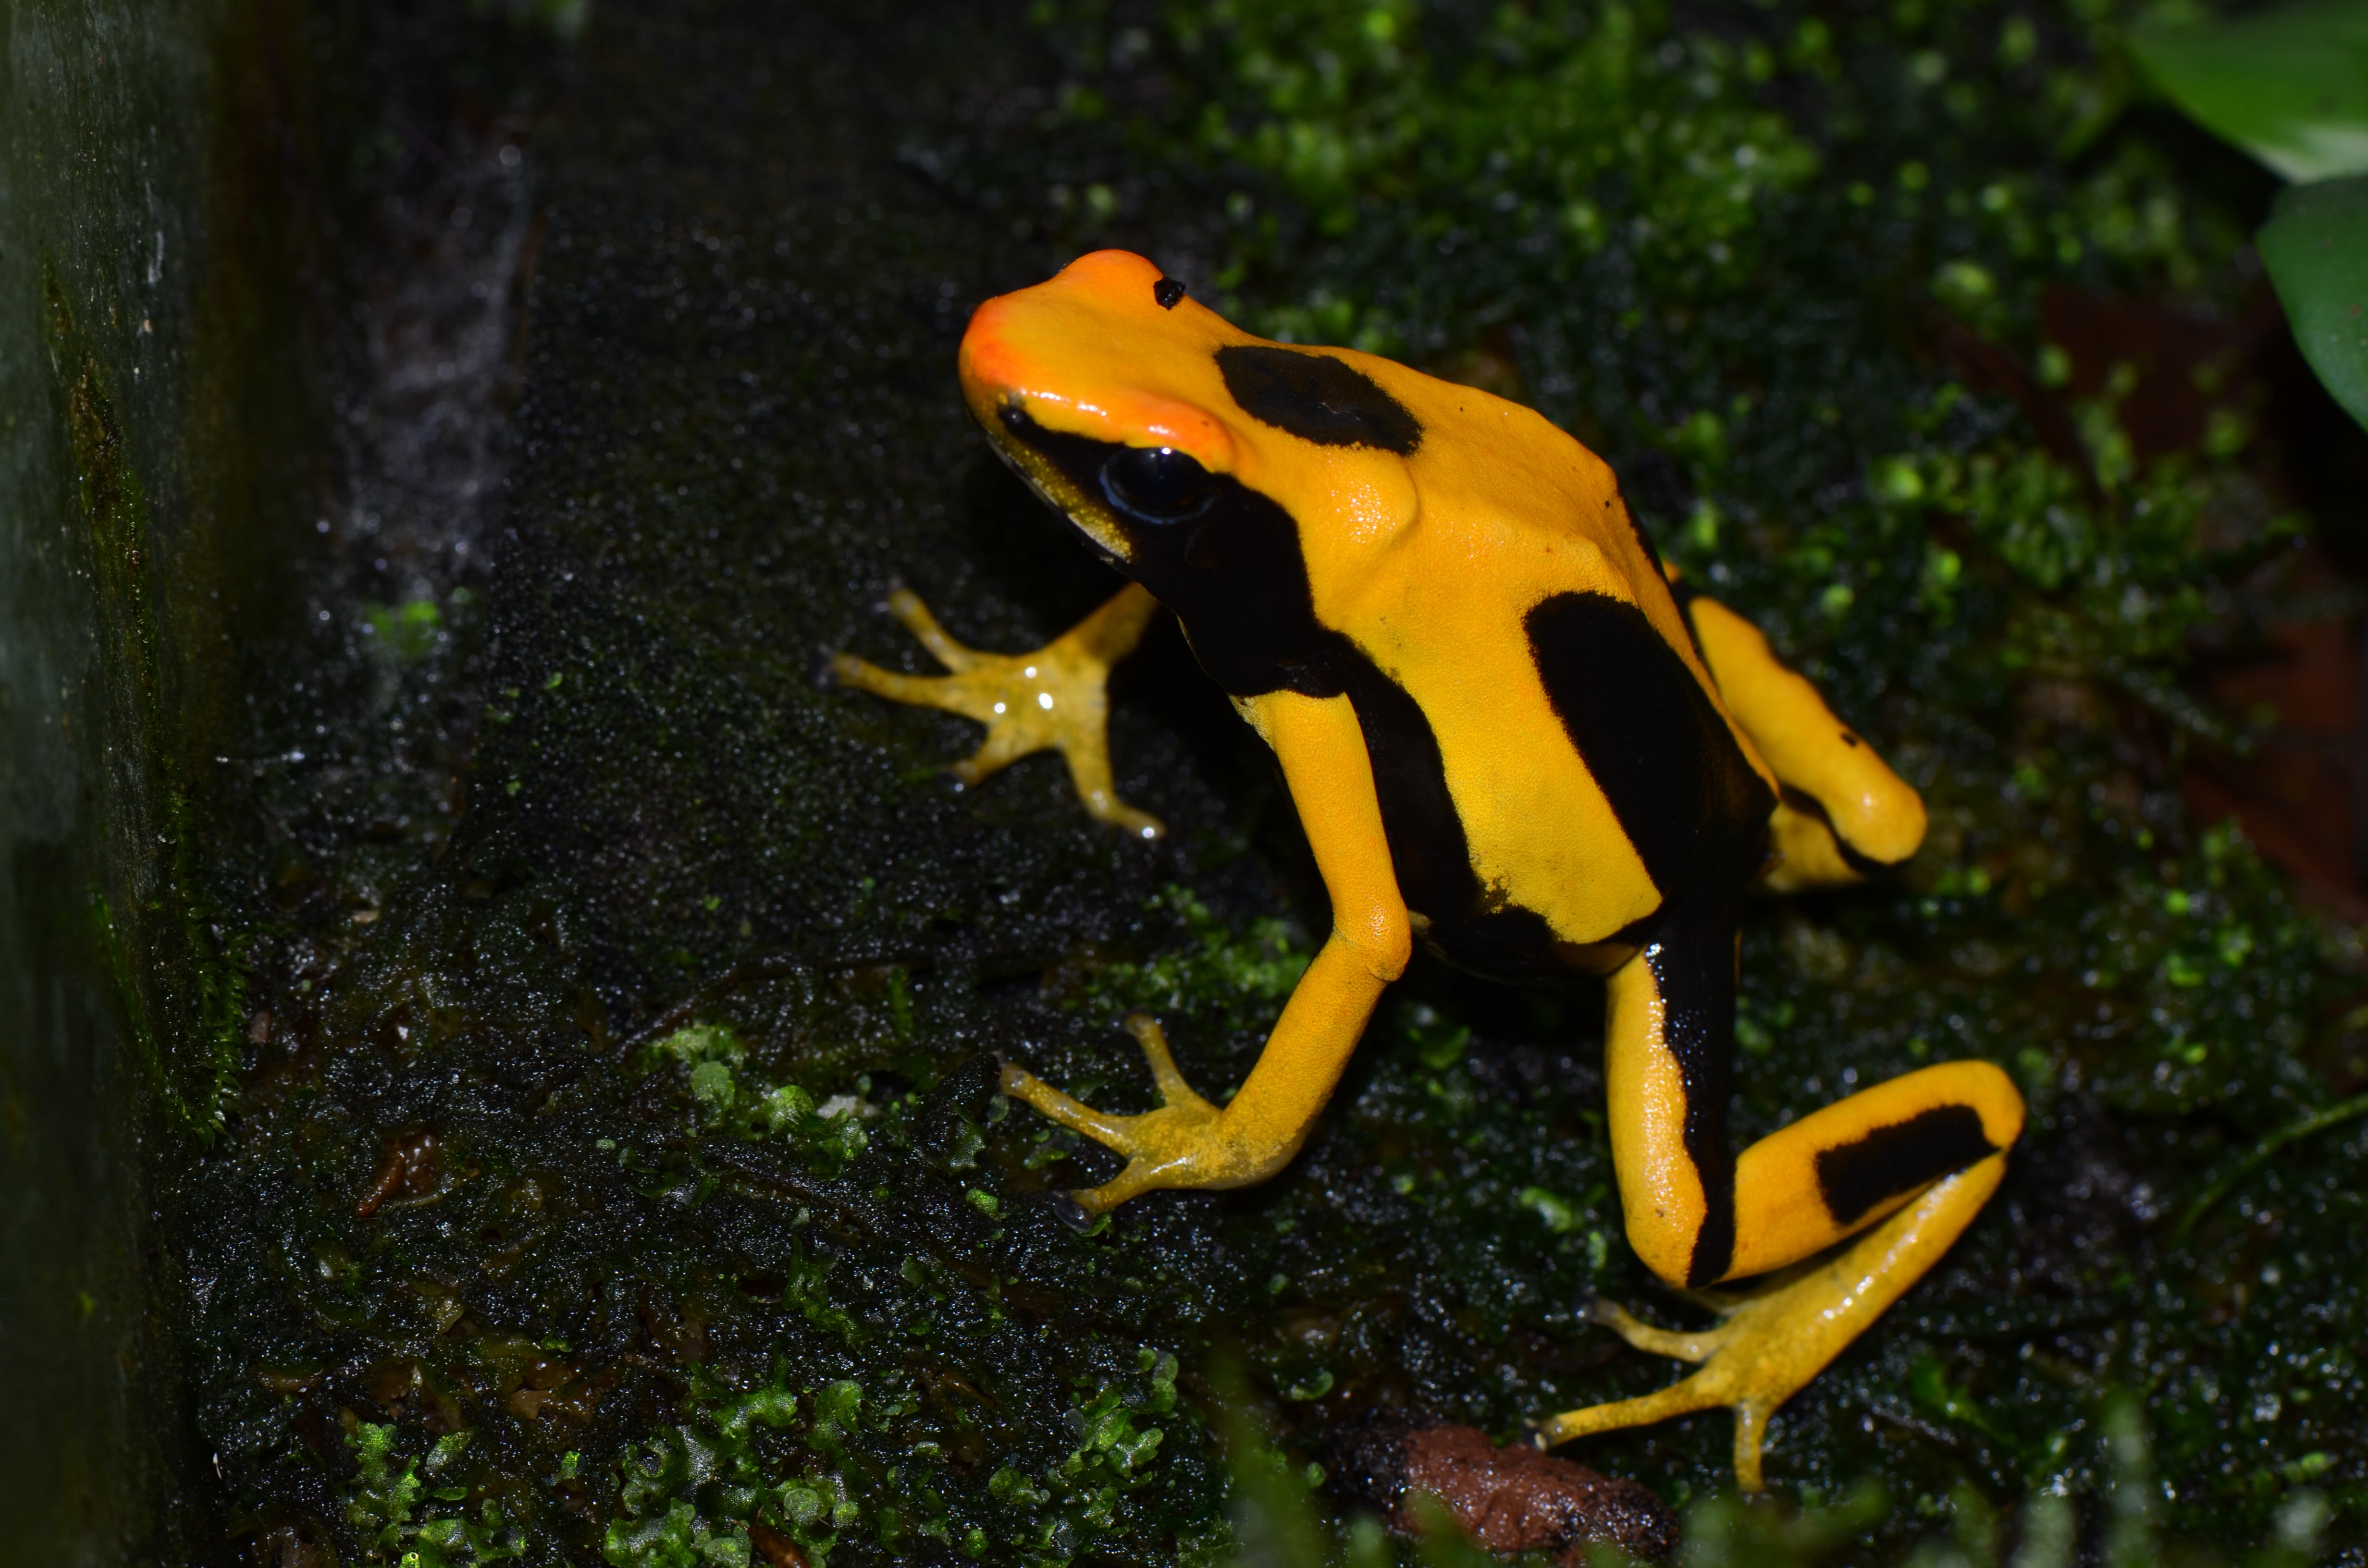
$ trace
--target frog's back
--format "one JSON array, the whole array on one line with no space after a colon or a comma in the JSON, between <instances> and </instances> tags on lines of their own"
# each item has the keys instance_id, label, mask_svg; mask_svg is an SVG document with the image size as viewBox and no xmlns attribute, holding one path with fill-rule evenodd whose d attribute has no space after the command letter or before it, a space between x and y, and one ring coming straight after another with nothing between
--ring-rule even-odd
<instances>
[{"instance_id":1,"label":"frog's back","mask_svg":"<svg viewBox=\"0 0 2368 1568\"><path fill-rule=\"evenodd\" d=\"M1711 876L1737 881L1755 870L1774 797L1720 704L1651 547L1628 514L1608 464L1531 410L1383 361L1334 350L1398 400L1422 426L1422 439L1404 459L1418 499L1417 517L1376 551L1320 525L1304 528L1318 617L1356 643L1407 699L1376 765L1383 776L1436 762L1470 875L1406 891L1442 948L1486 970L1520 971L1555 960L1595 966L1614 961L1667 900ZM1411 858L1430 866L1451 859L1448 846L1434 844ZM1388 702L1379 695L1360 700L1360 711Z\"/></svg>"}]
</instances>

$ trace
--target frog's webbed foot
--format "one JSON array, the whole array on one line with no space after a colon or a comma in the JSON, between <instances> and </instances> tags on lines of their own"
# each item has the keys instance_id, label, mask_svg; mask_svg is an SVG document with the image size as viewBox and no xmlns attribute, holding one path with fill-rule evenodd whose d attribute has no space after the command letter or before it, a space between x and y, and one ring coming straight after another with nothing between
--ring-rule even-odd
<instances>
[{"instance_id":1,"label":"frog's webbed foot","mask_svg":"<svg viewBox=\"0 0 2368 1568\"><path fill-rule=\"evenodd\" d=\"M1804 1386L1946 1249L1995 1188L2004 1171L2001 1153L1936 1183L1910 1203L1822 1259L1778 1277L1773 1283L1748 1295L1712 1301L1723 1320L1705 1331L1685 1333L1656 1328L1601 1298L1591 1308L1592 1318L1638 1348L1696 1364L1701 1370L1655 1393L1565 1413L1535 1426L1534 1439L1543 1449L1583 1436L1723 1406L1735 1413L1735 1468L1741 1489L1757 1492L1764 1487L1761 1450L1769 1418L1786 1399Z\"/></svg>"},{"instance_id":2,"label":"frog's webbed foot","mask_svg":"<svg viewBox=\"0 0 2368 1568\"><path fill-rule=\"evenodd\" d=\"M1162 1187L1211 1187L1246 1185L1269 1175L1273 1164L1233 1144L1222 1130L1223 1110L1197 1093L1178 1070L1158 1023L1138 1013L1126 1020L1151 1067L1162 1103L1158 1109L1137 1115L1115 1115L1096 1110L1019 1068L1006 1063L1001 1075L1002 1093L1028 1103L1052 1119L1126 1156L1129 1162L1117 1176L1101 1187L1067 1193L1061 1200L1064 1217L1079 1226L1142 1193Z\"/></svg>"},{"instance_id":3,"label":"frog's webbed foot","mask_svg":"<svg viewBox=\"0 0 2368 1568\"><path fill-rule=\"evenodd\" d=\"M1760 1448L1768 1415L1794 1388L1769 1386L1769 1379L1755 1376L1749 1339L1755 1318L1767 1316L1767 1296L1732 1305L1714 1327L1694 1332L1671 1331L1648 1324L1609 1300L1599 1298L1589 1308L1589 1317L1638 1349L1701 1366L1703 1369L1652 1394L1566 1413L1537 1426L1533 1434L1540 1448L1548 1448L1575 1437L1722 1406L1733 1408L1736 1418L1736 1467L1745 1490L1760 1489Z\"/></svg>"},{"instance_id":4,"label":"frog's webbed foot","mask_svg":"<svg viewBox=\"0 0 2368 1568\"><path fill-rule=\"evenodd\" d=\"M1566 1412L1531 1428L1538 1448L1549 1448L1576 1437L1724 1406L1733 1409L1736 1419L1735 1463L1739 1483L1747 1492L1762 1489L1761 1448L1768 1418L1783 1400L1815 1375L1815 1367L1793 1381L1789 1367L1770 1365L1767 1357L1770 1319L1784 1320L1781 1288L1734 1305L1720 1324L1701 1332L1670 1331L1647 1324L1611 1301L1599 1298L1589 1310L1592 1321L1611 1330L1638 1349L1698 1365L1702 1369L1653 1394Z\"/></svg>"},{"instance_id":5,"label":"frog's webbed foot","mask_svg":"<svg viewBox=\"0 0 2368 1568\"><path fill-rule=\"evenodd\" d=\"M1107 682L1110 666L1136 645L1157 605L1144 589L1132 585L1055 641L1032 653L1004 656L970 648L949 635L915 593L900 588L891 595L886 608L950 673L937 677L903 676L846 653L833 655L832 671L840 682L900 702L952 711L988 726L979 751L948 769L965 786L975 785L1019 758L1048 748L1063 752L1082 804L1096 818L1148 839L1165 832L1158 820L1126 804L1115 794L1107 741Z\"/></svg>"}]
</instances>

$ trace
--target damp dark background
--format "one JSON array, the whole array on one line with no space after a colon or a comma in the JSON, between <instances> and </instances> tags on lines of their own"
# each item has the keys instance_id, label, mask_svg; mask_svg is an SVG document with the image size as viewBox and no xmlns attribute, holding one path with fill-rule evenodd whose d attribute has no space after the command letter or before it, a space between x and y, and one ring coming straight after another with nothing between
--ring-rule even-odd
<instances>
[{"instance_id":1,"label":"damp dark background","mask_svg":"<svg viewBox=\"0 0 2368 1568\"><path fill-rule=\"evenodd\" d=\"M2004 1191L1945 1263L1780 1416L1766 1506L1734 1509L1723 1414L1589 1441L1571 1452L1691 1510L1696 1562L2358 1561L2368 1535L2359 1266L2368 1022L2343 779L2368 442L2309 381L2245 244L2273 183L2136 90L2113 5L1121 5L256 6L224 2L152 25L64 4L9 12L6 354L9 453L6 1159L9 1560L274 1564L1284 1562L1326 1551L1304 1464L1326 1425L1375 1402L1419 1406L1512 1439L1524 1417L1654 1388L1674 1372L1585 1322L1597 1290L1667 1323L1702 1323L1626 1253L1602 1135L1598 988L1493 989L1422 960L1391 994L1317 1136L1282 1177L1241 1194L1150 1197L1080 1238L1042 1199L1114 1164L990 1093L997 1052L1117 1109L1150 1103L1123 1014L1152 1007L1203 1086L1239 1081L1328 915L1272 767L1166 628L1121 676L1112 726L1122 791L1173 829L1151 846L1093 826L1047 757L962 793L943 778L973 728L827 687L827 650L928 668L880 605L903 581L970 642L1012 651L1053 635L1115 585L990 459L957 402L951 353L974 304L1104 244L1139 248L1255 331L1370 347L1532 403L1608 457L1663 550L1759 622L1928 796L1934 831L1896 881L1755 909L1743 941L1741 1134L1926 1061L1978 1054L2009 1067L2035 1113Z\"/></svg>"}]
</instances>

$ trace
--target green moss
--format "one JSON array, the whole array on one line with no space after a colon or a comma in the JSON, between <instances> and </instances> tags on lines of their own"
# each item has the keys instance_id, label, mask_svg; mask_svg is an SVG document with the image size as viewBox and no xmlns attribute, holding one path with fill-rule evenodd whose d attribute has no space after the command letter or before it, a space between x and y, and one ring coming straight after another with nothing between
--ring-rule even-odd
<instances>
[{"instance_id":1,"label":"green moss","mask_svg":"<svg viewBox=\"0 0 2368 1568\"><path fill-rule=\"evenodd\" d=\"M44 267L53 364L60 369L85 558L97 597L98 710L110 743L112 782L120 787L106 883L89 892L92 936L133 1047L164 1109L180 1128L207 1143L220 1128L222 1101L233 1076L245 1014L245 979L238 938L226 938L192 807L188 760L179 750L187 727L170 717L169 663L153 576L157 568L146 491L106 385L107 370L82 338L52 267Z\"/></svg>"},{"instance_id":2,"label":"green moss","mask_svg":"<svg viewBox=\"0 0 2368 1568\"><path fill-rule=\"evenodd\" d=\"M363 1561L405 1568L450 1568L514 1560L524 1554L527 1543L491 1498L484 1499L473 1520L453 1511L472 1491L464 1478L472 1467L461 1463L472 1436L464 1430L436 1439L423 1455L406 1454L396 1426L359 1422L346 1437L355 1460L355 1483L347 1505L347 1518L360 1535Z\"/></svg>"},{"instance_id":3,"label":"green moss","mask_svg":"<svg viewBox=\"0 0 2368 1568\"><path fill-rule=\"evenodd\" d=\"M415 662L432 652L443 629L443 614L436 600L422 597L396 606L370 603L362 607L367 628L391 657L402 662Z\"/></svg>"},{"instance_id":4,"label":"green moss","mask_svg":"<svg viewBox=\"0 0 2368 1568\"><path fill-rule=\"evenodd\" d=\"M1255 919L1247 933L1237 934L1217 919L1206 903L1183 886L1169 884L1144 904L1146 915L1178 926L1179 943L1143 960L1087 955L1075 973L1056 977L1053 983L1062 1007L1087 1009L1097 1017L1116 1021L1132 1010L1148 1008L1187 1011L1209 1023L1234 1028L1259 1026L1275 1016L1312 959L1310 948L1285 918Z\"/></svg>"}]
</instances>

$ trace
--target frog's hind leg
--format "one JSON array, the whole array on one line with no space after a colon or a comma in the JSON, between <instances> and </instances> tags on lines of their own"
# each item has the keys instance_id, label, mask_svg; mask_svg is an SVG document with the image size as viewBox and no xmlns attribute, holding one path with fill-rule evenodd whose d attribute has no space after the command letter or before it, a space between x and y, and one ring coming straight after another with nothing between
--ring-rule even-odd
<instances>
[{"instance_id":1,"label":"frog's hind leg","mask_svg":"<svg viewBox=\"0 0 2368 1568\"><path fill-rule=\"evenodd\" d=\"M1032 653L1001 656L969 648L948 634L916 596L903 588L891 595L887 608L950 673L942 677L911 676L886 670L848 653L835 654L832 668L839 682L901 702L953 711L988 726L978 752L949 769L965 785L975 785L1018 759L1047 748L1060 750L1068 762L1074 786L1087 812L1098 819L1149 839L1165 831L1156 819L1124 803L1116 796L1107 743L1107 682L1110 667L1137 646L1158 606L1145 589L1132 584L1053 642Z\"/></svg>"},{"instance_id":2,"label":"frog's hind leg","mask_svg":"<svg viewBox=\"0 0 2368 1568\"><path fill-rule=\"evenodd\" d=\"M1871 869L1897 864L1911 856L1921 842L1928 819L1920 798L1863 740L1834 715L1814 685L1781 662L1759 630L1736 613L1679 583L1672 585L1729 714L1776 776L1782 791L1770 825L1780 858L1763 882L1773 892L1855 882Z\"/></svg>"},{"instance_id":3,"label":"frog's hind leg","mask_svg":"<svg viewBox=\"0 0 2368 1568\"><path fill-rule=\"evenodd\" d=\"M1749 1492L1764 1487L1761 1449L1769 1418L1783 1401L1806 1384L1938 1261L1991 1196L2004 1175L2005 1154L2001 1151L1935 1183L1846 1248L1805 1272L1727 1307L1722 1323L1700 1333L1683 1334L1651 1327L1609 1301L1597 1301L1592 1316L1640 1349L1699 1364L1702 1369L1665 1389L1637 1398L1566 1412L1539 1425L1536 1435L1540 1447L1724 1405L1735 1415L1734 1462L1739 1486Z\"/></svg>"},{"instance_id":4,"label":"frog's hind leg","mask_svg":"<svg viewBox=\"0 0 2368 1568\"><path fill-rule=\"evenodd\" d=\"M1715 909L1681 915L1611 979L1605 1071L1614 1157L1630 1242L1642 1260L1668 1283L1689 1290L1790 1267L1856 1235L1846 1248L1731 1305L1718 1326L1691 1335L1649 1328L1615 1308L1599 1307L1599 1319L1641 1347L1700 1363L1701 1370L1654 1395L1558 1415L1537 1429L1542 1445L1720 1405L1735 1410L1737 1479L1747 1490L1761 1486L1760 1445L1767 1419L1938 1261L1996 1189L2022 1119L2022 1102L2005 1074L1988 1062L1957 1062L1920 1070L1826 1107L1731 1157L1725 1126L1735 974L1733 915Z\"/></svg>"}]
</instances>

